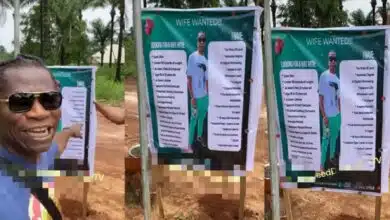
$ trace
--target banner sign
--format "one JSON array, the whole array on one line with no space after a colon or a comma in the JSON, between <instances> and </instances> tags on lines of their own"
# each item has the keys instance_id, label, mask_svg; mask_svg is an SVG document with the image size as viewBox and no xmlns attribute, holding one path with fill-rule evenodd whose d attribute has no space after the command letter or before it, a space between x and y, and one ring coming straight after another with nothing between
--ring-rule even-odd
<instances>
[{"instance_id":1,"label":"banner sign","mask_svg":"<svg viewBox=\"0 0 390 220\"><path fill-rule=\"evenodd\" d=\"M60 81L61 91L63 98L62 109L62 114L57 131L58 132L62 131L63 128L76 124L82 123L82 138L71 138L69 141L67 146L60 159L55 162L56 169L72 171L84 170L89 171L89 175L93 175L96 139L96 135L97 119L95 107L93 103L95 99L95 77L96 67L82 66L73 67L63 66L55 66L49 67L56 80Z\"/></svg>"},{"instance_id":2,"label":"banner sign","mask_svg":"<svg viewBox=\"0 0 390 220\"><path fill-rule=\"evenodd\" d=\"M145 61L148 109L150 114L149 123L149 136L151 148L157 152L161 163L182 163L180 159L188 158L195 159L197 164L206 165L206 169L218 170L249 169L253 168L255 140L261 102L262 66L261 41L259 33L260 29L260 16L262 9L258 7L239 7L237 8L213 8L189 10L179 9L146 9L142 10L143 38L143 49Z\"/></svg>"},{"instance_id":3,"label":"banner sign","mask_svg":"<svg viewBox=\"0 0 390 220\"><path fill-rule=\"evenodd\" d=\"M384 121L386 90L385 77L388 73L386 67L388 61L387 54L387 30L378 28L374 29L341 28L333 29L316 29L280 28L272 30L274 76L276 95L278 119L278 125L280 132L280 162L283 166L281 175L287 183L295 183L295 187L317 187L378 193L387 191L388 169L388 158L382 157L387 150L387 146L382 144L385 126Z\"/></svg>"}]
</instances>

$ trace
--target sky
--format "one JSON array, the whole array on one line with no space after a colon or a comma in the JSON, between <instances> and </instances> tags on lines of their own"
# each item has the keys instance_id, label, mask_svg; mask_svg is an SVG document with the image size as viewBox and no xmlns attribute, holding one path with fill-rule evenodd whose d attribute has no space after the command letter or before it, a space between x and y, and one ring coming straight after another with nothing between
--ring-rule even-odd
<instances>
[{"instance_id":1,"label":"sky","mask_svg":"<svg viewBox=\"0 0 390 220\"><path fill-rule=\"evenodd\" d=\"M5 47L8 52L13 51L12 39L13 41L13 20L11 11L7 11L6 17L5 18L5 22L0 23L0 33L7 33L1 35L0 40L0 45L6 46ZM108 8L90 9L83 12L83 16L89 26L91 21L95 19L100 17L104 22L110 22L110 17L109 13L110 9ZM370 11L371 7L369 0L346 0L344 3L344 8L350 12L359 8L363 10L366 14ZM126 29L132 26L132 22L133 18L132 13L132 7L131 0L125 0L126 22ZM284 3L288 0L276 0L276 3ZM28 12L28 9L24 9L21 13ZM116 14L119 15L119 12Z\"/></svg>"}]
</instances>

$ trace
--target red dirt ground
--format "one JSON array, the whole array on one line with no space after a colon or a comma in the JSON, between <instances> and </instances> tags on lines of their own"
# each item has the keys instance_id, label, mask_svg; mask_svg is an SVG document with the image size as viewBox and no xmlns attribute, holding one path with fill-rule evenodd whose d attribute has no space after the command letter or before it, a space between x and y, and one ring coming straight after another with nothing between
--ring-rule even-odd
<instances>
[{"instance_id":1,"label":"red dirt ground","mask_svg":"<svg viewBox=\"0 0 390 220\"><path fill-rule=\"evenodd\" d=\"M99 220L118 220L125 219L124 214L124 158L124 126L119 126L112 123L99 114L98 119L97 142L95 160L95 173L105 175L101 181L98 179L90 184L90 188L88 196L88 219ZM83 182L74 177L61 177L56 179L56 197L59 199L60 207L65 219L73 220L78 219L82 219L82 208Z\"/></svg>"},{"instance_id":2,"label":"red dirt ground","mask_svg":"<svg viewBox=\"0 0 390 220\"><path fill-rule=\"evenodd\" d=\"M129 78L126 82L126 101L125 105L127 110L126 126L116 126L100 116L99 123L96 153L96 172L105 175L103 181L94 183L91 186L88 201L90 215L88 219L118 220L123 219L143 219L142 208L138 205L124 207L124 147L138 143L138 130L136 81ZM214 183L205 187L205 181L198 177L187 178L192 184L184 184L186 172L182 171L169 172L165 171L165 175L169 174L171 181L166 180L163 189L163 201L166 220L224 220L237 219L239 203L237 197L239 186L230 184ZM373 197L340 193L318 192L312 192L308 190L292 190L291 194L293 217L297 220L343 220L374 219L375 200ZM245 212L245 219L251 220L258 219L264 219L264 165L268 160L268 150L266 130L267 125L265 108L263 108L261 119L257 135L255 162L255 168L253 172L248 173ZM58 188L55 193L59 196L62 211L67 219L81 219L82 183L74 179L65 179L63 177L56 180ZM390 219L390 212L387 208L390 204L389 197L387 193L382 199L382 219ZM223 190L224 196L200 193L203 191ZM153 205L153 220L163 219L158 215L157 206ZM153 177L157 178L157 174L162 174L160 169L160 173L154 172ZM236 196L229 196L234 192Z\"/></svg>"},{"instance_id":3,"label":"red dirt ground","mask_svg":"<svg viewBox=\"0 0 390 220\"><path fill-rule=\"evenodd\" d=\"M180 175L170 172L169 176L182 176L181 181L175 184L167 180L163 189L163 202L166 219L171 220L179 220L183 219L194 220L224 220L237 219L238 214L239 202L237 198L224 198L229 194L233 194L233 190L220 183L213 186L208 187L208 191L225 188L225 196L200 194L205 188L198 185L194 179L201 179L199 178L192 178L193 184L191 187L184 183L185 172L181 170ZM367 220L374 219L375 197L351 194L324 192L317 192L301 190L291 190L291 199L293 216L295 220ZM268 150L266 110L266 106L263 104L257 137L255 157L255 167L253 172L248 173L247 184L247 190L245 208L245 219L251 220L258 219L264 219L264 164L268 163ZM137 113L136 90L136 80L126 80L126 107L132 116L128 116L126 128L126 143L128 146L137 142L138 138L137 127L138 129L138 120L133 116ZM390 204L389 194L385 194L382 198L382 208L381 219L390 219L390 212L387 208ZM142 219L142 209L134 207L128 208L127 213L131 214L128 219ZM156 206L154 204L152 214L153 220L161 219L158 214ZM235 193L237 195L239 187L235 186Z\"/></svg>"}]
</instances>

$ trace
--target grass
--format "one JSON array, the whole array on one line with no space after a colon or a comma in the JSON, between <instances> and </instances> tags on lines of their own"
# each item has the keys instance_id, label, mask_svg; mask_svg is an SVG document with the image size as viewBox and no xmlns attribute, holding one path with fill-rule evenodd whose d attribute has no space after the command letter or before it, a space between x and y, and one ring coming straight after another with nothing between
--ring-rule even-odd
<instances>
[{"instance_id":1,"label":"grass","mask_svg":"<svg viewBox=\"0 0 390 220\"><path fill-rule=\"evenodd\" d=\"M98 67L96 74L96 99L100 102L107 103L112 105L116 105L116 106L123 102L124 98L124 74L121 75L122 82L116 82L114 81L116 69L116 67L114 64L111 68L107 66L109 65L104 65L103 67L99 66Z\"/></svg>"}]
</instances>

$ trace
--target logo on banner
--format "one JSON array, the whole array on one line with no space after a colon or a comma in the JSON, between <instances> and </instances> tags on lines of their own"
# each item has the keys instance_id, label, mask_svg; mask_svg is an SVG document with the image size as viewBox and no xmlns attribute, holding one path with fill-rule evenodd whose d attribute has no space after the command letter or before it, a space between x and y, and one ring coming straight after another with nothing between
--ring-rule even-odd
<instances>
[{"instance_id":1,"label":"logo on banner","mask_svg":"<svg viewBox=\"0 0 390 220\"><path fill-rule=\"evenodd\" d=\"M152 33L152 29L154 28L154 23L152 19L148 18L147 18L145 22L144 30L147 36L148 34L148 36Z\"/></svg>"},{"instance_id":2,"label":"logo on banner","mask_svg":"<svg viewBox=\"0 0 390 220\"><path fill-rule=\"evenodd\" d=\"M275 46L274 51L275 49L275 54L278 55L282 52L284 45L284 41L282 39L278 38L277 38L275 42Z\"/></svg>"}]
</instances>

